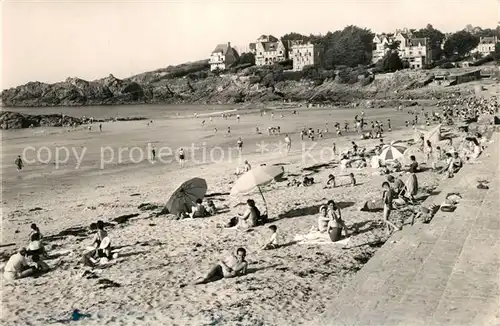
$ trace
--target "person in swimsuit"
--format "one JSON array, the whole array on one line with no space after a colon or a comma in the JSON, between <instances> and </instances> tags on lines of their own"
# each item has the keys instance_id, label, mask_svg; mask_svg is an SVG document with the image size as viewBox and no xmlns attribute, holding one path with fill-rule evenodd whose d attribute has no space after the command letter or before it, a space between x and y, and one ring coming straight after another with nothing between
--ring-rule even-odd
<instances>
[{"instance_id":1,"label":"person in swimsuit","mask_svg":"<svg viewBox=\"0 0 500 326\"><path fill-rule=\"evenodd\" d=\"M329 218L329 223L327 229L330 239L334 242L341 240L342 229L343 229L346 237L348 236L348 229L343 221L341 216L341 212L334 201L330 200L327 204L327 214Z\"/></svg>"},{"instance_id":2,"label":"person in swimsuit","mask_svg":"<svg viewBox=\"0 0 500 326\"><path fill-rule=\"evenodd\" d=\"M179 158L180 166L183 167L185 163L185 154L183 148L180 148L179 153Z\"/></svg>"},{"instance_id":3,"label":"person in swimsuit","mask_svg":"<svg viewBox=\"0 0 500 326\"><path fill-rule=\"evenodd\" d=\"M194 283L196 285L200 284L204 284L225 278L230 278L246 274L248 264L246 260L246 252L245 248L237 248L236 255L232 254L220 261L208 272L206 276L198 278Z\"/></svg>"},{"instance_id":4,"label":"person in swimsuit","mask_svg":"<svg viewBox=\"0 0 500 326\"><path fill-rule=\"evenodd\" d=\"M382 194L384 206L383 213L384 224L385 222L386 226L386 228L389 235L391 232L390 228L392 227L395 230L400 230L400 228L399 228L389 220L390 214L393 208L393 192L390 186L389 182L384 182L382 183L383 195Z\"/></svg>"},{"instance_id":5,"label":"person in swimsuit","mask_svg":"<svg viewBox=\"0 0 500 326\"><path fill-rule=\"evenodd\" d=\"M287 133L284 140L286 145L286 149L287 153L289 153L291 149L291 140Z\"/></svg>"},{"instance_id":6,"label":"person in swimsuit","mask_svg":"<svg viewBox=\"0 0 500 326\"><path fill-rule=\"evenodd\" d=\"M92 245L95 249L91 250L83 255L83 260L84 264L91 266L95 264L94 260L99 258L104 257L111 259L111 245L107 233L104 229L104 221L100 220L96 223L97 227L97 231L93 238ZM102 243L106 239L106 245L103 249Z\"/></svg>"},{"instance_id":7,"label":"person in swimsuit","mask_svg":"<svg viewBox=\"0 0 500 326\"><path fill-rule=\"evenodd\" d=\"M317 227L313 228L312 230L316 229L317 231L322 232L322 233L327 231L328 229L329 220L330 220L327 214L327 208L325 205L321 205L323 206L320 206L319 211L317 222Z\"/></svg>"},{"instance_id":8,"label":"person in swimsuit","mask_svg":"<svg viewBox=\"0 0 500 326\"><path fill-rule=\"evenodd\" d=\"M19 172L23 169L24 165L23 161L22 160L20 155L19 154L15 161L15 164L18 172Z\"/></svg>"},{"instance_id":9,"label":"person in swimsuit","mask_svg":"<svg viewBox=\"0 0 500 326\"><path fill-rule=\"evenodd\" d=\"M238 138L237 143L238 150L241 155L243 143L241 138Z\"/></svg>"}]
</instances>

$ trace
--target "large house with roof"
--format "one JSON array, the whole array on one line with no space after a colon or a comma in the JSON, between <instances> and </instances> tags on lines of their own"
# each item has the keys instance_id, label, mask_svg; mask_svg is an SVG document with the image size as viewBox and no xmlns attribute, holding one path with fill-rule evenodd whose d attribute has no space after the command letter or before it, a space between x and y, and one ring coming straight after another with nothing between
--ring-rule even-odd
<instances>
[{"instance_id":1,"label":"large house with roof","mask_svg":"<svg viewBox=\"0 0 500 326\"><path fill-rule=\"evenodd\" d=\"M250 51L255 55L255 65L260 66L271 65L278 62L286 60L286 50L285 46L282 41L275 37L271 35L261 35L256 41L255 43L249 43Z\"/></svg>"},{"instance_id":2,"label":"large house with roof","mask_svg":"<svg viewBox=\"0 0 500 326\"><path fill-rule=\"evenodd\" d=\"M321 67L323 63L324 50L322 46L318 44L314 44L309 42L295 41L290 41L289 43L290 49L288 53L288 58L292 59L293 65L293 71L299 71L303 70L307 66L312 66Z\"/></svg>"},{"instance_id":3,"label":"large house with roof","mask_svg":"<svg viewBox=\"0 0 500 326\"><path fill-rule=\"evenodd\" d=\"M209 59L210 69L211 71L218 70L225 70L231 65L237 62L239 58L237 51L232 47L230 41L226 44L221 44L217 45L215 49L212 52Z\"/></svg>"},{"instance_id":4,"label":"large house with roof","mask_svg":"<svg viewBox=\"0 0 500 326\"><path fill-rule=\"evenodd\" d=\"M486 56L494 52L495 52L495 48L498 41L498 40L497 36L494 36L490 37L480 37L480 41L477 47L471 52L479 52L481 55Z\"/></svg>"},{"instance_id":5,"label":"large house with roof","mask_svg":"<svg viewBox=\"0 0 500 326\"><path fill-rule=\"evenodd\" d=\"M417 38L413 37L412 33L407 30L397 30L395 34L387 34L375 35L373 41L374 45L374 49L372 53L372 62L375 63L382 59L389 50L387 49L387 45L397 41L399 44L398 52L402 61L406 61L411 69L420 69L430 64L432 60L432 48L428 38Z\"/></svg>"}]
</instances>

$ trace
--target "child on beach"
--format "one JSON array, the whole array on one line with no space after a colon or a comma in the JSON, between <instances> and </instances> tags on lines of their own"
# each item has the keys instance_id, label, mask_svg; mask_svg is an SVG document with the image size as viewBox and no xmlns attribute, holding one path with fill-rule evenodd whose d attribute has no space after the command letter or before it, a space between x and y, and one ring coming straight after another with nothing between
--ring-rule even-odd
<instances>
[{"instance_id":1,"label":"child on beach","mask_svg":"<svg viewBox=\"0 0 500 326\"><path fill-rule=\"evenodd\" d=\"M356 184L356 180L353 173L352 172L349 174L350 180L350 184L351 186L355 186Z\"/></svg>"},{"instance_id":2,"label":"child on beach","mask_svg":"<svg viewBox=\"0 0 500 326\"><path fill-rule=\"evenodd\" d=\"M264 245L262 249L264 250L275 249L278 247L278 240L277 227L274 225L270 225L269 228L271 230L272 234L268 242Z\"/></svg>"}]
</instances>

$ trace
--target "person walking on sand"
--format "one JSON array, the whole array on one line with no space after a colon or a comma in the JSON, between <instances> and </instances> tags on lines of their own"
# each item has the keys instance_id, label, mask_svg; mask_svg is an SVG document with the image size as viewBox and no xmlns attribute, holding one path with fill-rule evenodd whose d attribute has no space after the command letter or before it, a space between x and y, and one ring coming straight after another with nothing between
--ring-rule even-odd
<instances>
[{"instance_id":1,"label":"person walking on sand","mask_svg":"<svg viewBox=\"0 0 500 326\"><path fill-rule=\"evenodd\" d=\"M100 123L99 126L100 132L102 132L102 123Z\"/></svg>"},{"instance_id":2,"label":"person walking on sand","mask_svg":"<svg viewBox=\"0 0 500 326\"><path fill-rule=\"evenodd\" d=\"M155 161L156 153L155 147L153 147L151 151L152 156L152 160L153 162Z\"/></svg>"},{"instance_id":3,"label":"person walking on sand","mask_svg":"<svg viewBox=\"0 0 500 326\"><path fill-rule=\"evenodd\" d=\"M289 153L291 149L291 140L287 133L285 136L284 142L285 140L286 149L287 153Z\"/></svg>"},{"instance_id":4,"label":"person walking on sand","mask_svg":"<svg viewBox=\"0 0 500 326\"><path fill-rule=\"evenodd\" d=\"M181 168L184 167L185 161L185 154L183 148L180 148L179 153L179 161Z\"/></svg>"},{"instance_id":5,"label":"person walking on sand","mask_svg":"<svg viewBox=\"0 0 500 326\"><path fill-rule=\"evenodd\" d=\"M238 138L237 142L237 146L240 156L242 152L242 149L243 143L241 138L242 137Z\"/></svg>"},{"instance_id":6,"label":"person walking on sand","mask_svg":"<svg viewBox=\"0 0 500 326\"><path fill-rule=\"evenodd\" d=\"M15 161L15 164L18 172L19 172L23 169L24 165L23 161L22 160L20 155L19 154Z\"/></svg>"}]
</instances>

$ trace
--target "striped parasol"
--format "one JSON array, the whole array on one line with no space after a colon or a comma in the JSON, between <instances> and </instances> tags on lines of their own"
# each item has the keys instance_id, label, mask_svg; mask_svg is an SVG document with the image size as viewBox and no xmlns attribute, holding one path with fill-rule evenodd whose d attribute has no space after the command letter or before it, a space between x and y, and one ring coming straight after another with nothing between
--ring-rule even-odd
<instances>
[{"instance_id":1,"label":"striped parasol","mask_svg":"<svg viewBox=\"0 0 500 326\"><path fill-rule=\"evenodd\" d=\"M407 147L404 143L400 142L392 142L392 143L383 147L379 159L383 161L389 161L403 158L404 154L407 149Z\"/></svg>"}]
</instances>

